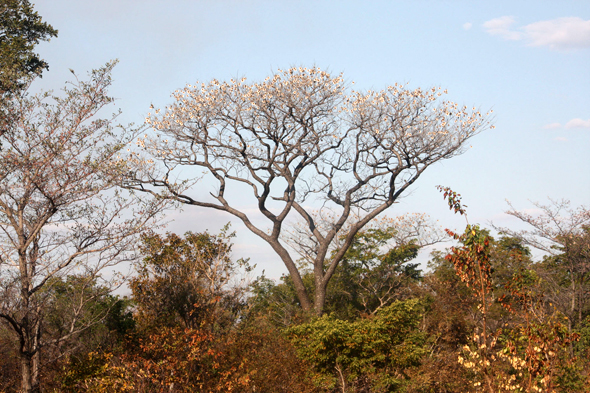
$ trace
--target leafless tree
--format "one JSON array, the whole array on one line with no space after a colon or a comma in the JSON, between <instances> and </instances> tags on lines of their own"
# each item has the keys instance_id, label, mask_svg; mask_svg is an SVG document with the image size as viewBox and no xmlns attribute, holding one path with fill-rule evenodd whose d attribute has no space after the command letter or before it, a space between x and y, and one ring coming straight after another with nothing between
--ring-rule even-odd
<instances>
[{"instance_id":1,"label":"leafless tree","mask_svg":"<svg viewBox=\"0 0 590 393\"><path fill-rule=\"evenodd\" d=\"M42 348L71 339L101 319L105 314L82 319L84 305L90 298L76 295L72 299L68 325L57 337L43 337L43 322L48 311L52 284L71 274L87 277L87 281L80 284L81 295L88 283L100 281L104 286L115 283L108 279L106 271L119 262L135 259L138 236L151 225L162 206L162 200L143 202L126 191L117 190L116 186L126 168L126 158L121 154L128 142L136 137L136 133L123 128L115 130L113 123L117 115L103 120L96 117L97 112L113 101L107 94L113 62L91 73L89 81L77 81L65 87L59 98L50 94L31 95L26 92L14 96L10 104L14 118L10 133L5 134L0 157L0 318L9 324L19 341L23 392L38 392Z\"/></svg>"},{"instance_id":2,"label":"leafless tree","mask_svg":"<svg viewBox=\"0 0 590 393\"><path fill-rule=\"evenodd\" d=\"M348 88L341 75L335 77L317 68L294 68L278 72L259 83L247 83L246 79L190 85L174 94L175 103L161 112L157 110L146 119L159 136L136 141L147 153L137 152L137 167L126 187L159 195L159 190L164 189L171 198L182 203L225 211L240 219L247 228L267 242L283 261L293 280L302 309L321 314L325 303L326 286L357 232L393 204L430 165L463 152L467 140L489 125L489 115L440 99L444 92L436 88L411 90L397 84L382 91L359 92ZM319 245L314 263L315 299L310 299L290 250L281 240L281 234L293 214L305 220L308 233ZM217 186L210 198L198 199L190 196L188 190L199 178L179 178L180 171L187 166L199 167ZM257 225L250 213L232 202L229 188L237 184L251 189L259 213L268 221L268 227ZM310 210L320 207L322 213L330 212L330 225L325 228L319 226ZM341 247L328 264L324 263L332 243L342 236L343 227L347 230Z\"/></svg>"},{"instance_id":3,"label":"leafless tree","mask_svg":"<svg viewBox=\"0 0 590 393\"><path fill-rule=\"evenodd\" d=\"M546 262L540 271L544 278L550 285L551 293L548 294L555 305L567 316L570 323L570 328L583 321L583 314L588 312L588 295L590 291L590 210L583 206L572 208L569 200L550 200L550 204L533 203L536 212L529 213L517 210L509 203L510 209L506 213L515 217L528 225L530 229L516 231L501 227L495 227L498 231L520 239L526 244L544 252L551 257Z\"/></svg>"}]
</instances>

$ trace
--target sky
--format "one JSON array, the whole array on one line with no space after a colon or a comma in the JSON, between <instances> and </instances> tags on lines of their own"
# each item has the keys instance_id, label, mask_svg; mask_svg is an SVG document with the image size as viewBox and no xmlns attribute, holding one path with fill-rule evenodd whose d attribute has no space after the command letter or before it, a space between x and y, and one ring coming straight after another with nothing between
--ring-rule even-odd
<instances>
[{"instance_id":1,"label":"sky","mask_svg":"<svg viewBox=\"0 0 590 393\"><path fill-rule=\"evenodd\" d=\"M471 223L516 227L520 224L506 214L508 200L518 209L534 212L533 202L547 203L549 198L570 200L573 207L590 204L590 1L421 1L286 1L210 0L32 0L42 18L60 31L58 37L36 48L51 67L35 85L35 89L60 89L65 81L71 79L70 68L81 76L113 59L118 59L111 94L117 99L115 105L122 110L120 122L142 124L151 104L160 108L172 103L171 93L187 84L242 77L258 82L280 68L316 66L344 76L357 89L382 89L394 83L408 83L411 88L441 87L449 91L449 98L462 105L494 111L494 128L473 137L465 154L429 167L408 193L386 213L393 217L410 212L425 213L445 227L458 230L466 222L450 213L435 185L445 185L462 194ZM168 231L178 232L208 230L214 233L230 220L236 233L235 256L247 257L273 279L287 271L272 250L229 215L187 205L182 211L170 211ZM253 201L244 199L243 207L253 207Z\"/></svg>"}]
</instances>

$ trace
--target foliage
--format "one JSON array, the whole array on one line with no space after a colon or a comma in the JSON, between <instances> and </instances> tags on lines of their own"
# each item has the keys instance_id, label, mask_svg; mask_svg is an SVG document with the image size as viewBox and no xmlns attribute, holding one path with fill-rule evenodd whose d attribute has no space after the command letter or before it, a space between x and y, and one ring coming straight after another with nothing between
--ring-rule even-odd
<instances>
[{"instance_id":1,"label":"foliage","mask_svg":"<svg viewBox=\"0 0 590 393\"><path fill-rule=\"evenodd\" d=\"M583 206L572 208L567 200L550 200L550 204L534 203L535 207L541 212L537 215L533 215L517 210L510 204L511 209L507 213L517 218L527 225L528 229L519 231L515 231L508 228L496 228L502 232L519 239L524 243L547 253L547 257L538 267L537 271L545 281L547 294L560 312L568 317L569 329L572 330L590 314L590 305L587 294L590 289L590 210Z\"/></svg>"},{"instance_id":2,"label":"foliage","mask_svg":"<svg viewBox=\"0 0 590 393\"><path fill-rule=\"evenodd\" d=\"M246 287L235 279L241 271L248 273L252 268L246 259L232 260L231 255L233 233L228 233L228 225L217 235L212 235L207 232L197 233L187 232L183 238L169 232L165 237L154 233L143 236L141 250L144 260L135 264L136 275L131 278L130 285L137 308L137 317L143 325L156 327L167 326L175 326L180 322L185 328L197 328L204 324L222 326L230 325L234 323L245 304L245 293Z\"/></svg>"},{"instance_id":3,"label":"foliage","mask_svg":"<svg viewBox=\"0 0 590 393\"><path fill-rule=\"evenodd\" d=\"M7 91L13 90L23 84L23 79L31 75L40 75L43 70L48 68L48 64L33 52L34 46L41 41L47 41L52 37L56 37L58 32L50 25L43 21L28 0L1 0L0 5L0 67L1 71L0 84L0 91L3 95Z\"/></svg>"},{"instance_id":4,"label":"foliage","mask_svg":"<svg viewBox=\"0 0 590 393\"><path fill-rule=\"evenodd\" d=\"M47 41L59 33L52 26L42 21L41 17L36 13L28 0L0 0L0 137L6 132L12 129L13 114L9 104L11 96L24 88L34 76L40 76L43 70L49 69L47 63L34 52L34 46L41 41Z\"/></svg>"},{"instance_id":5,"label":"foliage","mask_svg":"<svg viewBox=\"0 0 590 393\"><path fill-rule=\"evenodd\" d=\"M246 261L235 262L230 258L232 234L187 233L183 239L173 234L144 236L144 260L137 264L137 274L133 279L137 329L125 314L125 303L109 296L107 290L78 275L65 280L54 279L43 291L48 298L44 335L60 336L60 327L68 325L67 303L94 293L95 303L88 302L76 321L81 323L110 309L103 326L90 327L78 333L85 336L85 346L61 346L69 354L60 372L51 371L43 376L57 382L45 385L61 391L109 392L114 391L154 392L225 391L378 392L382 391L427 392L586 392L589 374L587 321L582 322L573 330L547 294L547 276L567 287L570 281L558 279L563 270L548 270L549 263L558 263L561 253L533 264L529 250L520 238L504 236L495 241L485 229L469 224L462 235L449 231L459 242L445 253L434 253L430 271L423 276L411 263L419 246L413 240L388 248L394 229L376 228L359 232L327 294L326 308L333 312L312 320L298 307L294 285L286 275L280 285L260 276L252 285L252 296L246 303L242 286L231 286ZM393 289L387 302L370 310L361 299L380 299L380 292L370 292L367 282ZM456 193L451 207L466 212ZM313 274L302 276L313 294ZM219 285L207 286L215 276ZM11 368L9 357L2 367ZM117 341L104 338L116 334Z\"/></svg>"},{"instance_id":6,"label":"foliage","mask_svg":"<svg viewBox=\"0 0 590 393\"><path fill-rule=\"evenodd\" d=\"M416 295L416 287L421 279L421 272L417 264L411 262L417 255L420 245L426 239L413 237L422 235L424 231L416 232L404 232L396 226L371 227L358 233L326 289L325 311L336 318L352 321L363 315L368 316L397 300L409 298ZM251 300L254 310L262 311L276 322L278 326L286 327L304 321L306 314L301 312L293 282L290 276L283 276L279 284L262 277L252 284L253 296ZM314 275L305 265L304 258L301 262L302 280L309 293L314 294ZM428 241L439 238L429 232Z\"/></svg>"},{"instance_id":7,"label":"foliage","mask_svg":"<svg viewBox=\"0 0 590 393\"><path fill-rule=\"evenodd\" d=\"M252 282L250 289L251 293L249 300L249 311L250 315L254 315L263 316L272 322L275 326L284 328L299 323L305 322L310 316L301 309L293 282L288 275L282 275L279 284L263 275ZM311 274L307 274L302 276L304 284L313 294L313 278Z\"/></svg>"},{"instance_id":8,"label":"foliage","mask_svg":"<svg viewBox=\"0 0 590 393\"><path fill-rule=\"evenodd\" d=\"M53 357L73 356L107 346L123 338L125 334L133 329L134 322L128 309L129 301L112 295L111 288L98 284L97 278L92 276L70 275L64 280L56 277L43 288L46 297L43 335L55 339L43 349L47 362ZM84 335L84 340L64 339L70 331L77 331L76 338Z\"/></svg>"},{"instance_id":9,"label":"foliage","mask_svg":"<svg viewBox=\"0 0 590 393\"><path fill-rule=\"evenodd\" d=\"M509 288L511 295L510 302L505 296L499 300L511 313L521 321L493 332L487 346L483 348L473 345L464 347L464 355L459 357L459 361L467 368L475 370L477 380L489 384L487 391L507 392L511 391L540 392L567 391L563 389L563 373L576 366L575 358L571 357L569 350L572 344L578 340L579 336L569 332L566 319L557 312L548 312L540 297L532 291L531 283L527 283L529 274L525 272L519 277L517 273ZM473 344L483 341L483 334L475 333ZM481 353L485 351L487 356L485 359Z\"/></svg>"},{"instance_id":10,"label":"foliage","mask_svg":"<svg viewBox=\"0 0 590 393\"><path fill-rule=\"evenodd\" d=\"M313 383L308 374L310 366L308 360L298 358L295 348L282 331L278 329L264 317L256 317L249 320L230 335L220 363L227 365L234 365L233 379L247 380L249 382L239 391L248 392L281 392L285 393L296 392L315 392L320 391Z\"/></svg>"},{"instance_id":11,"label":"foliage","mask_svg":"<svg viewBox=\"0 0 590 393\"><path fill-rule=\"evenodd\" d=\"M334 275L327 289L326 312L336 314L340 318L352 320L361 315L372 315L379 310L397 300L412 296L412 285L418 282L421 278L421 272L418 268L418 264L408 262L416 258L420 247L415 239L403 244L397 244L390 248L383 250L387 243L393 236L394 228L389 228L385 231L380 229L371 229L358 233L355 240L345 255L338 270Z\"/></svg>"},{"instance_id":12,"label":"foliage","mask_svg":"<svg viewBox=\"0 0 590 393\"><path fill-rule=\"evenodd\" d=\"M18 377L20 372L20 367L18 353L19 352L18 343L14 340L13 333L8 325L2 321L0 324L0 352L2 355L0 358L0 391L5 392L14 392L18 391L20 381Z\"/></svg>"},{"instance_id":13,"label":"foliage","mask_svg":"<svg viewBox=\"0 0 590 393\"><path fill-rule=\"evenodd\" d=\"M140 338L136 347L116 358L112 353L89 353L84 361L73 365L66 376L66 386L70 386L71 391L104 392L161 392L175 391L182 392L201 391L203 384L200 380L216 361L217 353L210 347L214 337L209 333L201 330L165 327L146 337Z\"/></svg>"},{"instance_id":14,"label":"foliage","mask_svg":"<svg viewBox=\"0 0 590 393\"><path fill-rule=\"evenodd\" d=\"M397 84L381 91L355 92L343 80L317 68L280 70L263 82L249 83L244 79L195 85L176 92L174 105L147 115L146 123L157 135L136 139L140 131L115 125L117 114L99 120L97 113L114 101L108 94L114 62L92 72L87 82L77 78L60 93L29 94L28 87L49 65L34 52L36 45L58 35L34 10L29 0L0 0L0 326L0 391L129 392L468 392L588 392L590 381L590 212L587 207L571 208L567 200L535 205L542 212L536 216L512 208L508 213L529 226L524 231L501 228L498 241L487 230L468 222L464 232L446 231L457 243L445 253L434 253L430 271L424 274L413 261L421 247L442 240L421 215L408 227L404 221L374 220L402 196L430 165L462 153L466 141L489 125L488 116L442 99L442 89L412 90ZM272 247L290 272L278 283L261 276L248 288L244 274L252 271L247 259L231 259L233 233L226 227L218 234L187 232L184 237L151 231L167 200L230 212ZM218 186L208 199L195 199L188 194L200 178L177 180L184 166L197 166ZM105 272L120 262L134 262L131 300L112 295L123 277ZM236 185L250 189L261 217L255 217L226 191ZM460 193L438 186L451 210L468 218ZM546 252L542 260L534 264L529 246ZM142 201L133 191L152 193L153 201ZM134 139L140 150L126 148Z\"/></svg>"},{"instance_id":15,"label":"foliage","mask_svg":"<svg viewBox=\"0 0 590 393\"><path fill-rule=\"evenodd\" d=\"M560 387L559 373L572 368L576 365L568 354L572 344L579 339L579 335L571 332L565 324L565 320L558 311L548 312L542 293L534 290L535 278L534 272L527 270L517 271L505 286L508 294L504 293L496 300L515 317L515 322L510 327L506 324L492 331L488 325L491 304L495 301L491 261L491 238L477 227L468 224L464 234L458 235L449 231L462 245L458 247L452 247L450 252L445 258L452 262L459 277L472 290L478 304L478 310L481 316L481 329L476 329L469 344L465 345L463 355L458 357L459 363L474 373L472 384L477 389L481 388L491 393L516 391L533 392L551 392ZM446 188L441 188L452 210L465 214L457 194ZM526 252L522 247L513 247L515 242L505 238L503 244L518 254ZM562 382L569 378L562 378Z\"/></svg>"},{"instance_id":16,"label":"foliage","mask_svg":"<svg viewBox=\"0 0 590 393\"><path fill-rule=\"evenodd\" d=\"M351 388L359 389L364 386L373 392L384 391L397 391L405 382L405 369L418 365L424 353L425 336L417 329L423 313L423 305L417 300L408 300L403 302L399 301L378 311L374 317L351 322L337 319L331 316L324 316L308 323L291 327L287 331L302 358L310 362L313 367L313 378L319 386L326 388L339 386L344 392Z\"/></svg>"},{"instance_id":17,"label":"foliage","mask_svg":"<svg viewBox=\"0 0 590 393\"><path fill-rule=\"evenodd\" d=\"M178 327L162 327L156 332L140 338L122 354L90 352L87 357L69 365L61 390L76 392L109 392L113 391L146 392L224 392L228 391L249 392L271 391L276 392L312 392L317 390L306 375L306 363L298 359L292 346L276 329L262 320L257 320L229 334L215 335L207 329L185 329Z\"/></svg>"}]
</instances>

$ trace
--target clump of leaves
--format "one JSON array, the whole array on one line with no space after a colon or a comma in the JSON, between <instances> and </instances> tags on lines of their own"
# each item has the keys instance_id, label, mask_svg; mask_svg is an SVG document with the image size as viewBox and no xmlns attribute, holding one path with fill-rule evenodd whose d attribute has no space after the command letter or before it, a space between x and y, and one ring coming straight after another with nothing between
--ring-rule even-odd
<instances>
[{"instance_id":1,"label":"clump of leaves","mask_svg":"<svg viewBox=\"0 0 590 393\"><path fill-rule=\"evenodd\" d=\"M418 328L424 309L423 304L417 299L398 301L378 311L373 317L361 319L352 322L337 319L331 316L324 316L307 323L289 328L286 332L297 349L300 357L310 362L313 367L312 377L316 384L324 388L333 388L337 387L346 392L349 388L360 389L368 389L373 392L387 392L400 387L407 382L405 370L418 365L425 352L425 336Z\"/></svg>"}]
</instances>

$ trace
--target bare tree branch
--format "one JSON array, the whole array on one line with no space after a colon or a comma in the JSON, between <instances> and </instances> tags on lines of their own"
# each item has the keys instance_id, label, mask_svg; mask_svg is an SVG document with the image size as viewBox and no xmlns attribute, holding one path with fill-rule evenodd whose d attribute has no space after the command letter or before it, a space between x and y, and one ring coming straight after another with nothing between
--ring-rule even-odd
<instances>
[{"instance_id":1,"label":"bare tree branch","mask_svg":"<svg viewBox=\"0 0 590 393\"><path fill-rule=\"evenodd\" d=\"M127 188L159 195L157 189L165 189L167 197L179 202L226 211L242 220L247 227L271 245L286 265L293 279L302 308L322 314L327 284L355 235L362 227L389 208L430 165L462 153L467 140L490 125L489 116L442 99L442 89L411 90L397 84L381 91L358 92L347 88L341 75L335 77L319 69L293 68L279 71L261 83L247 83L246 79L190 85L174 94L175 102L165 110L149 114L146 121L156 132L156 138L145 137L138 140L137 165L126 182ZM317 248L317 258L314 263L316 298L311 302L289 251L279 242L287 219L298 215L306 221L310 237ZM214 202L190 198L186 181L168 182L168 174L188 166L200 167L217 186L217 192L211 195ZM246 185L251 188L259 212L267 222L269 231L254 225L251 218L224 194L229 183ZM333 257L328 268L324 270L324 258L345 223L349 231L343 243L344 248ZM308 212L319 204L334 213L329 227L319 228ZM356 221L350 223L351 213L361 210L364 215L355 215Z\"/></svg>"}]
</instances>

